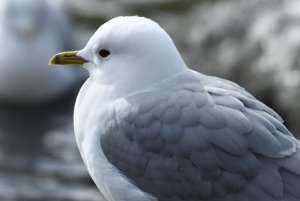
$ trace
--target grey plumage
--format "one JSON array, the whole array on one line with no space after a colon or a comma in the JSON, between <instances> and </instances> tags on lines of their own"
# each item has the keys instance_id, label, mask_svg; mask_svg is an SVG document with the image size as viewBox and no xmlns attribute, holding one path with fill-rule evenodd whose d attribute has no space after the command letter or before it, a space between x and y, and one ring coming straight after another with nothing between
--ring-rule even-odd
<instances>
[{"instance_id":1,"label":"grey plumage","mask_svg":"<svg viewBox=\"0 0 300 201\"><path fill-rule=\"evenodd\" d=\"M300 200L300 158L299 143L285 127L279 115L259 101L242 88L232 82L196 73L186 72L164 83L157 84L141 92L133 94L115 102L115 112L111 121L101 136L101 147L108 160L123 174L142 190L153 195L160 201L203 201L251 201L255 200L272 201L278 200L285 201Z\"/></svg>"}]
</instances>

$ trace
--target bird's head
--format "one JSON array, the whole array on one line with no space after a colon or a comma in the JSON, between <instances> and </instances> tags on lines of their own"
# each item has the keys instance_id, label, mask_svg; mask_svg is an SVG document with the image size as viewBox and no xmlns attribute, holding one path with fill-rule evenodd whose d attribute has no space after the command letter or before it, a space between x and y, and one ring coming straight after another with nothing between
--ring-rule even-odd
<instances>
[{"instance_id":1,"label":"bird's head","mask_svg":"<svg viewBox=\"0 0 300 201\"><path fill-rule=\"evenodd\" d=\"M79 64L89 71L92 81L102 84L112 85L118 87L124 88L124 90L136 90L136 87L141 88L156 82L167 78L185 69L186 66L182 59L173 42L166 32L156 23L151 20L146 18L133 16L134 17L118 17L111 20L101 26L91 38L87 44L82 50L60 53L52 57L48 64Z\"/></svg>"},{"instance_id":2,"label":"bird's head","mask_svg":"<svg viewBox=\"0 0 300 201\"><path fill-rule=\"evenodd\" d=\"M47 2L39 0L1 0L0 5L0 21L2 28L6 31L11 35L16 35L18 39L22 40L27 41L34 39L45 22L46 18L44 13L47 13Z\"/></svg>"}]
</instances>

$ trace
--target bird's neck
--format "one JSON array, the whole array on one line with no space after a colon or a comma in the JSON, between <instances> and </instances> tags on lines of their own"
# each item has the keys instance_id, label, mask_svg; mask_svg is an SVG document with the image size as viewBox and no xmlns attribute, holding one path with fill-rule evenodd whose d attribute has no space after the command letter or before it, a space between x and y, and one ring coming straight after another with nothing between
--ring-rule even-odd
<instances>
[{"instance_id":1,"label":"bird's neck","mask_svg":"<svg viewBox=\"0 0 300 201\"><path fill-rule=\"evenodd\" d=\"M114 76L108 76L100 71L91 73L90 79L92 83L101 87L98 87L104 89L109 98L118 98L123 97L129 94L138 92L146 89L154 84L160 83L173 77L182 72L183 72L189 69L184 64L175 68L174 66L171 70L156 71L156 73L153 73L153 68L149 67L150 70L146 72L138 69L134 73L128 72L123 72L119 74L114 71Z\"/></svg>"}]
</instances>

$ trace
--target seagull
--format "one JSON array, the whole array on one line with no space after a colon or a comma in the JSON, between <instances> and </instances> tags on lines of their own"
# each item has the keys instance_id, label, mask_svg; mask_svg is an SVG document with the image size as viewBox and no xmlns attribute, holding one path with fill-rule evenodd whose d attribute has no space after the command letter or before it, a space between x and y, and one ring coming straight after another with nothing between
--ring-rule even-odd
<instances>
[{"instance_id":1,"label":"seagull","mask_svg":"<svg viewBox=\"0 0 300 201\"><path fill-rule=\"evenodd\" d=\"M54 71L46 68L49 57L58 52L72 48L71 32L69 28L69 23L64 14L45 0L1 0L0 5L0 97L0 101L11 103L26 104L31 104L47 102L65 95L79 80L81 75L77 69L67 68L58 69Z\"/></svg>"},{"instance_id":2,"label":"seagull","mask_svg":"<svg viewBox=\"0 0 300 201\"><path fill-rule=\"evenodd\" d=\"M142 16L115 17L100 27L82 50L58 53L50 59L49 64L79 64L89 72L90 76L81 88L76 101L74 115L75 136L82 157L88 171L101 193L102 200L113 201L300 201L300 143L283 124L283 120L277 113L254 97L243 88L230 81L196 72L188 68L168 34L155 22Z\"/></svg>"}]
</instances>

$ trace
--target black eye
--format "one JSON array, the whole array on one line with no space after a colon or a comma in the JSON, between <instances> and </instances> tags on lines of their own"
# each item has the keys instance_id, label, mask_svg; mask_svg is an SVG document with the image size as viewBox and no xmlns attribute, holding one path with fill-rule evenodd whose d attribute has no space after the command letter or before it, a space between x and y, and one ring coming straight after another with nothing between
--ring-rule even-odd
<instances>
[{"instance_id":1,"label":"black eye","mask_svg":"<svg viewBox=\"0 0 300 201\"><path fill-rule=\"evenodd\" d=\"M104 58L110 55L110 52L109 51L105 49L101 49L99 52L99 55Z\"/></svg>"}]
</instances>

